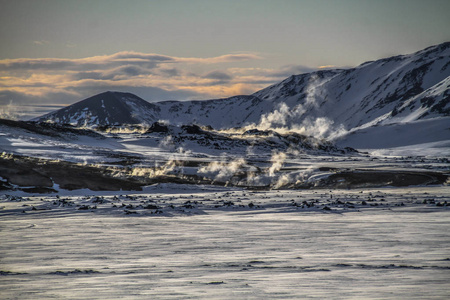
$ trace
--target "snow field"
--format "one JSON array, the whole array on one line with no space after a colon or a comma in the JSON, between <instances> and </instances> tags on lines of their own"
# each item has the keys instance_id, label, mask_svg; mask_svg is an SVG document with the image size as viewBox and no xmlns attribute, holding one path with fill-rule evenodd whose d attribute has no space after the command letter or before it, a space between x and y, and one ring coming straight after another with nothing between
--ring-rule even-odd
<instances>
[{"instance_id":1,"label":"snow field","mask_svg":"<svg viewBox=\"0 0 450 300\"><path fill-rule=\"evenodd\" d=\"M364 190L277 191L255 192L237 189L167 185L150 186L144 194L131 195L75 196L2 197L0 215L0 254L2 258L0 278L2 299L149 299L230 299L234 298L259 299L263 298L278 299L320 298L347 299L376 298L446 299L450 293L448 282L450 274L450 240L449 207L435 205L450 199L450 190L446 187ZM143 200L161 207L162 214L151 213L157 209L135 209L136 213L127 214L131 209L111 207L114 203L139 206ZM297 203L319 201L316 207L304 207L292 205L292 200ZM338 199L352 201L355 208L347 208L337 203ZM168 215L169 205L185 209ZM324 210L320 204L329 202L331 210ZM97 209L79 209L84 205L95 205Z\"/></svg>"}]
</instances>

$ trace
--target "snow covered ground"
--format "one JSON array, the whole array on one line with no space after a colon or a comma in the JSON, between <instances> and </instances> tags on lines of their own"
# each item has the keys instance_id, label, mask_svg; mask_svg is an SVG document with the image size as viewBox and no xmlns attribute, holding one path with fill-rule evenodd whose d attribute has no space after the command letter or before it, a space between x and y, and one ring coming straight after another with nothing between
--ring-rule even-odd
<instances>
[{"instance_id":1,"label":"snow covered ground","mask_svg":"<svg viewBox=\"0 0 450 300\"><path fill-rule=\"evenodd\" d=\"M102 93L42 117L51 123L18 122L0 119L0 299L428 299L450 299L450 170L449 63L450 43L444 43L415 53L369 62L352 69L325 70L292 76L253 95L206 101L167 102L149 103L132 94L116 92ZM73 123L89 128L75 128L62 123Z\"/></svg>"},{"instance_id":2,"label":"snow covered ground","mask_svg":"<svg viewBox=\"0 0 450 300\"><path fill-rule=\"evenodd\" d=\"M285 144L289 137L261 132L246 135L209 131L198 134L172 132L167 134L137 130L119 130L94 134L88 132L74 133L68 129L41 128L35 131L3 124L0 128L0 149L2 162L20 161L20 157L30 165L37 162L36 170L43 174L50 158L57 167L97 165L101 168L131 169L136 177L154 176L155 170L176 179L194 175L219 185L160 183L144 186L142 191L94 191L87 189L66 190L60 187L57 178L52 178L54 193L39 194L13 184L13 189L0 190L0 299L326 299L448 299L450 295L450 189L447 181L440 184L413 184L418 177L426 179L449 172L448 155L438 149L448 149L448 141L438 142L434 148L426 144L397 148L367 149L368 153L346 152L322 143L324 151L305 142L301 148ZM7 180L0 174L0 185ZM353 189L338 189L346 184ZM359 177L369 180L358 183Z\"/></svg>"},{"instance_id":3,"label":"snow covered ground","mask_svg":"<svg viewBox=\"0 0 450 300\"><path fill-rule=\"evenodd\" d=\"M157 184L135 195L106 192L91 192L92 195L66 196L44 195L33 197L4 196L0 198L1 257L0 294L2 299L302 299L405 299L447 299L450 294L450 237L449 208L444 203L450 199L450 190L446 187L391 188L355 190L308 190L252 191L235 188Z\"/></svg>"},{"instance_id":4,"label":"snow covered ground","mask_svg":"<svg viewBox=\"0 0 450 300\"><path fill-rule=\"evenodd\" d=\"M405 123L394 123L385 125L373 126L365 128L355 129L350 133L336 140L337 144L349 146L359 149L399 149L399 155L405 155L404 148L417 149L415 155L419 155L450 156L450 117L444 117Z\"/></svg>"}]
</instances>

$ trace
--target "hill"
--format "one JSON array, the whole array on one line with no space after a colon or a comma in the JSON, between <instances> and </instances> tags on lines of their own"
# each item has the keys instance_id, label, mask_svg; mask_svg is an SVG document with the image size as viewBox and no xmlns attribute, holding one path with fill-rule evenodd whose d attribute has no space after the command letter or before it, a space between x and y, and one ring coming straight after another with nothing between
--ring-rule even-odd
<instances>
[{"instance_id":1,"label":"hill","mask_svg":"<svg viewBox=\"0 0 450 300\"><path fill-rule=\"evenodd\" d=\"M92 126L122 124L150 124L162 120L178 125L193 123L218 129L242 128L246 130L252 129L286 131L292 131L321 138L332 139L349 146L362 148L366 147L381 148L391 145L400 146L450 140L450 41L407 55L401 55L365 63L357 67L348 69L322 70L306 74L294 75L278 83L250 95L235 96L230 98L201 101L166 101L149 103L138 97L129 93L107 92L89 98L34 120L39 121L51 121L59 123L69 123L79 126ZM375 142L373 138L380 135L386 137ZM433 130L433 134L429 135L429 130ZM404 135L400 140L397 135Z\"/></svg>"}]
</instances>

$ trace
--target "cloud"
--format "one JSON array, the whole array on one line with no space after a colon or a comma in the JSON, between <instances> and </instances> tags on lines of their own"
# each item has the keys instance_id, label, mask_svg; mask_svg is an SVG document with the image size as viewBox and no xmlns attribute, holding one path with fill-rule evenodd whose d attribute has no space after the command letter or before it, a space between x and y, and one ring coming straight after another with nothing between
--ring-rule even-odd
<instances>
[{"instance_id":1,"label":"cloud","mask_svg":"<svg viewBox=\"0 0 450 300\"><path fill-rule=\"evenodd\" d=\"M17 90L0 91L0 110L5 111L14 112L15 116L23 120L27 120L60 108L65 105L69 105L96 94L109 90L127 92L133 93L146 100L151 101L173 100L192 99L204 99L206 96L202 94L187 90L177 90L169 91L154 87L134 87L117 85L113 87L109 85L102 85L101 82L97 82L97 85L85 86L63 90L47 88L40 93L28 93L28 90Z\"/></svg>"},{"instance_id":2,"label":"cloud","mask_svg":"<svg viewBox=\"0 0 450 300\"><path fill-rule=\"evenodd\" d=\"M222 71L212 71L203 76L203 78L213 79L227 81L231 80L234 77Z\"/></svg>"},{"instance_id":3,"label":"cloud","mask_svg":"<svg viewBox=\"0 0 450 300\"><path fill-rule=\"evenodd\" d=\"M49 44L49 42L45 40L35 40L34 42L33 40L33 44L41 46L47 44Z\"/></svg>"},{"instance_id":4,"label":"cloud","mask_svg":"<svg viewBox=\"0 0 450 300\"><path fill-rule=\"evenodd\" d=\"M243 61L252 60L262 59L262 57L258 55L254 54L226 54L228 55L217 56L219 57L203 58L178 58L178 61L183 62L194 63L213 64L222 63L239 62Z\"/></svg>"},{"instance_id":5,"label":"cloud","mask_svg":"<svg viewBox=\"0 0 450 300\"><path fill-rule=\"evenodd\" d=\"M143 53L128 51L124 51L110 55L96 56L78 59L37 58L33 59L29 58L9 59L0 60L0 71L17 70L34 70L38 69L47 70L78 70L99 68L104 69L125 65L135 65L149 67L155 67L160 64L165 63L187 63L208 64L236 62L261 58L253 54L231 54L208 58L188 58L174 57L163 55L148 53Z\"/></svg>"},{"instance_id":6,"label":"cloud","mask_svg":"<svg viewBox=\"0 0 450 300\"><path fill-rule=\"evenodd\" d=\"M283 66L278 70L272 71L271 74L272 76L285 78L290 76L292 75L296 75L305 73L309 73L313 72L317 70L317 68L313 68L308 66L300 65L285 65L287 66Z\"/></svg>"},{"instance_id":7,"label":"cloud","mask_svg":"<svg viewBox=\"0 0 450 300\"><path fill-rule=\"evenodd\" d=\"M197 75L191 71L193 65L202 66L207 70L209 65L236 63L253 59L261 59L257 54L228 54L215 57L203 58L177 57L151 53L145 53L129 51L124 51L112 54L73 59L53 58L25 58L0 60L0 92L5 93L9 92L16 93L15 100L20 95L28 95L21 98L36 101L35 97L46 97L52 101L55 94L71 94L80 98L90 96L85 91L97 90L101 87L107 90L133 89L140 88L153 91L166 91L167 93L157 93L153 95L149 95L151 99L164 100L172 99L185 100L192 98L200 99L231 96L231 91L256 91L248 87L251 83L247 82L245 88L233 82L234 76L224 68L207 71L204 76ZM165 95L170 98L163 99Z\"/></svg>"},{"instance_id":8,"label":"cloud","mask_svg":"<svg viewBox=\"0 0 450 300\"><path fill-rule=\"evenodd\" d=\"M322 65L324 66L319 66L318 69L329 69L336 68L336 66L334 65Z\"/></svg>"},{"instance_id":9,"label":"cloud","mask_svg":"<svg viewBox=\"0 0 450 300\"><path fill-rule=\"evenodd\" d=\"M70 104L106 90L121 91L134 93L148 101L179 100L200 100L230 97L235 95L250 94L293 74L311 71L316 69L298 65L288 65L277 69L240 67L242 62L247 67L249 60L262 60L263 58L254 53L232 54L202 58L180 57L157 54L128 51L124 51L108 55L104 55L73 59L55 58L25 58L0 60L0 105L10 103L24 105L38 103Z\"/></svg>"},{"instance_id":10,"label":"cloud","mask_svg":"<svg viewBox=\"0 0 450 300\"><path fill-rule=\"evenodd\" d=\"M18 106L49 104L55 103L64 104L68 104L73 102L77 100L78 95L70 91L66 91L61 93L55 90L46 90L46 94L39 94L27 93L23 91L7 90L9 91L0 91L0 106L11 104Z\"/></svg>"},{"instance_id":11,"label":"cloud","mask_svg":"<svg viewBox=\"0 0 450 300\"><path fill-rule=\"evenodd\" d=\"M61 70L68 71L106 70L112 68L119 67L125 65L133 65L142 67L151 68L158 66L158 64L182 61L183 59L176 58L162 55L133 52L124 51L110 55L96 56L77 59L41 58L30 58L8 59L0 60L0 72L5 71L28 71L32 70L51 71Z\"/></svg>"},{"instance_id":12,"label":"cloud","mask_svg":"<svg viewBox=\"0 0 450 300\"><path fill-rule=\"evenodd\" d=\"M75 73L74 73L72 78L76 81L87 79L102 80L108 80L113 78L113 76L104 76L106 75L101 72L95 71L83 71Z\"/></svg>"},{"instance_id":13,"label":"cloud","mask_svg":"<svg viewBox=\"0 0 450 300\"><path fill-rule=\"evenodd\" d=\"M166 69L162 68L158 71L163 75L171 77L178 76L180 75L180 71L178 69L174 68L168 68Z\"/></svg>"}]
</instances>

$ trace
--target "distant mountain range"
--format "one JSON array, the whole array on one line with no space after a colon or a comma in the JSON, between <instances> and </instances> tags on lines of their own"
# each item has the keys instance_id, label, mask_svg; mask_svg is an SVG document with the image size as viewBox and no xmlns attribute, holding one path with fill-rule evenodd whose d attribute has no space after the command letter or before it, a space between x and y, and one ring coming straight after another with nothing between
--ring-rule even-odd
<instances>
[{"instance_id":1,"label":"distant mountain range","mask_svg":"<svg viewBox=\"0 0 450 300\"><path fill-rule=\"evenodd\" d=\"M305 74L295 75L251 95L235 96L230 98L200 101L167 101L150 103L130 93L107 92L91 97L59 110L34 119L34 121L50 121L60 123L69 123L79 126L93 126L152 123L163 120L173 124L188 124L209 125L216 129L223 129L248 126L248 128L293 130L318 137L333 138L361 148L368 147L404 146L413 143L424 143L450 140L450 42L439 44L412 54L396 56L375 61L367 62L355 68L345 69L323 70ZM397 138L394 132L411 136L406 139ZM382 138L376 142L370 136Z\"/></svg>"}]
</instances>

